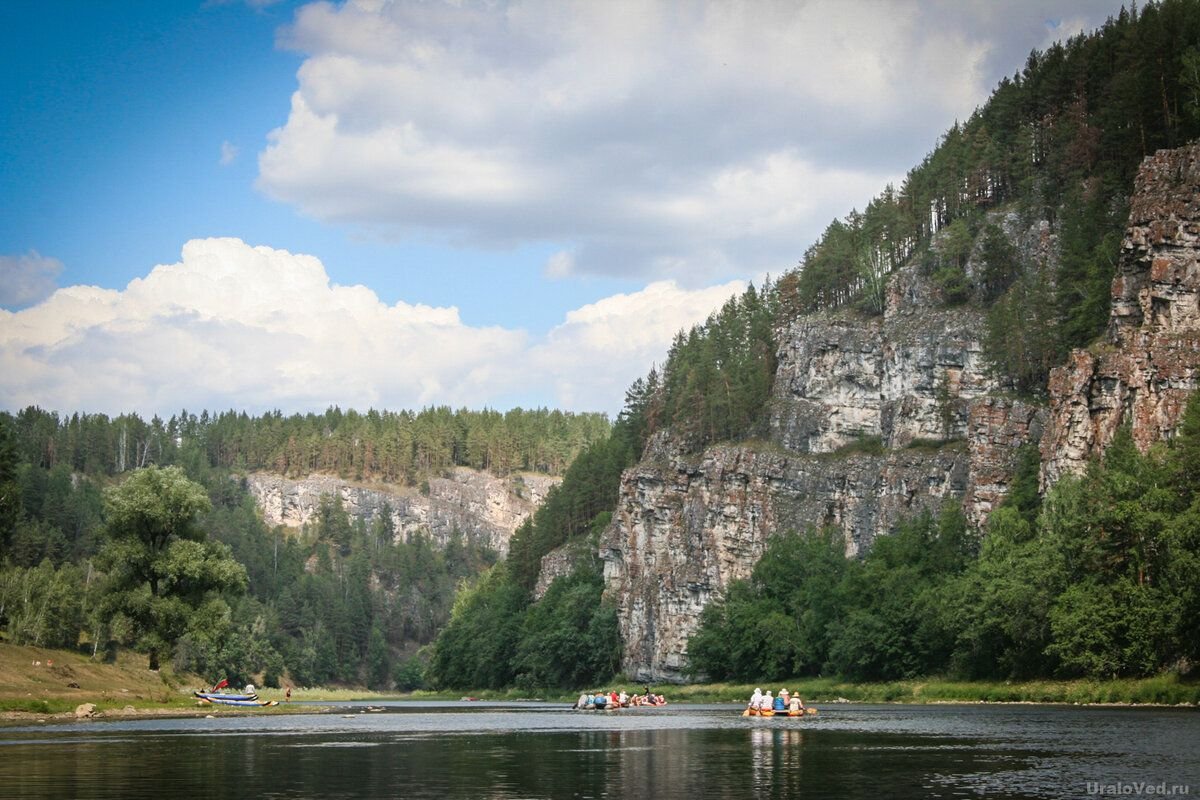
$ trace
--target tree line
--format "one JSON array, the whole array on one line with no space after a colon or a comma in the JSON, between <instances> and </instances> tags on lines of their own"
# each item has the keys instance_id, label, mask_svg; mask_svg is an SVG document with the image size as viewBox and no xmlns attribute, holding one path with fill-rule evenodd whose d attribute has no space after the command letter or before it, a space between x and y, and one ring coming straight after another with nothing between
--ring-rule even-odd
<instances>
[{"instance_id":1,"label":"tree line","mask_svg":"<svg viewBox=\"0 0 1200 800\"><path fill-rule=\"evenodd\" d=\"M319 472L336 474L344 478L413 485L455 466L467 466L501 475L523 470L560 475L583 447L608 435L609 421L605 414L517 408L509 411L451 409L444 406L397 412L370 410L365 413L332 407L322 413L285 416L277 410L258 416L232 411L195 414L183 411L164 420L156 415L147 422L133 412L110 418L103 414L72 413L70 417L31 406L15 414L1 413L12 425L20 452L29 463L48 470L61 465L73 473L113 476L143 466L180 464L273 472L294 478Z\"/></svg>"}]
</instances>

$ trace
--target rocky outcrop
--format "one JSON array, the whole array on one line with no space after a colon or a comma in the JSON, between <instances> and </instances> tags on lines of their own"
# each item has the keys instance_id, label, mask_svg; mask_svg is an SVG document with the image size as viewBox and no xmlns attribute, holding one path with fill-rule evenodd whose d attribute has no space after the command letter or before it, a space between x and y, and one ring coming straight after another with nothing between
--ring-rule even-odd
<instances>
[{"instance_id":1,"label":"rocky outcrop","mask_svg":"<svg viewBox=\"0 0 1200 800\"><path fill-rule=\"evenodd\" d=\"M586 565L594 566L598 564L596 548L587 538L574 540L552 551L543 557L540 563L538 578L533 591L533 600L540 600L555 579L569 575L579 568Z\"/></svg>"},{"instance_id":2,"label":"rocky outcrop","mask_svg":"<svg viewBox=\"0 0 1200 800\"><path fill-rule=\"evenodd\" d=\"M963 505L968 521L976 527L982 526L990 513L1008 494L1015 470L1019 449L1024 445L1040 442L1048 410L1043 406L1012 398L998 397L985 397L972 401L969 406L966 441L969 458L968 480Z\"/></svg>"},{"instance_id":3,"label":"rocky outcrop","mask_svg":"<svg viewBox=\"0 0 1200 800\"><path fill-rule=\"evenodd\" d=\"M385 514L389 514L398 539L407 541L417 531L429 536L436 544L444 546L456 528L466 538L506 555L512 534L544 499L548 491L562 479L549 476L526 474L506 479L460 467L449 476L429 479L427 493L397 488L387 490L363 487L334 476L315 475L298 481L267 473L257 473L246 476L247 485L268 524L300 527L312 521L324 496L337 497L349 515L371 522Z\"/></svg>"},{"instance_id":4,"label":"rocky outcrop","mask_svg":"<svg viewBox=\"0 0 1200 800\"><path fill-rule=\"evenodd\" d=\"M816 524L836 525L846 533L848 550L855 553L902 518L924 510L936 510L945 497L961 497L967 482L966 448L953 444L938 448L909 448L886 452L823 455L788 452L774 447L721 446L693 456L673 451L667 438L653 440L642 463L623 474L618 509L601 542L607 596L616 603L625 647L625 670L637 680L679 680L687 661L687 639L696 629L702 609L734 580L748 577L772 532Z\"/></svg>"},{"instance_id":5,"label":"rocky outcrop","mask_svg":"<svg viewBox=\"0 0 1200 800\"><path fill-rule=\"evenodd\" d=\"M811 315L797 319L782 333L770 418L772 437L781 447L797 452L830 453L863 438L879 437L886 449L902 448L916 440L960 439L965 433L967 402L999 387L984 363L979 337L983 316L975 309L941 309L918 315L908 306L898 305L879 319L846 314ZM909 269L896 282L918 283Z\"/></svg>"},{"instance_id":6,"label":"rocky outcrop","mask_svg":"<svg viewBox=\"0 0 1200 800\"><path fill-rule=\"evenodd\" d=\"M1107 344L1073 352L1067 364L1052 371L1049 384L1050 414L1041 446L1044 485L1049 485L1063 474L1079 472L1094 454L1103 450L1121 426L1129 423L1135 443L1143 450L1174 433L1190 393L1196 388L1200 356L1200 146L1161 152L1145 160L1136 179L1128 232L1123 240L1117 274L1112 286L1112 305Z\"/></svg>"}]
</instances>

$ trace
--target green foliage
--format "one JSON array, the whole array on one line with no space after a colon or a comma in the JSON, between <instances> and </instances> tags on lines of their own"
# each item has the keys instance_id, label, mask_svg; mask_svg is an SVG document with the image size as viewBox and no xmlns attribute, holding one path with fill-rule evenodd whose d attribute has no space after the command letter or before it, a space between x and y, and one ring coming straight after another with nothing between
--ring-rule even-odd
<instances>
[{"instance_id":1,"label":"green foliage","mask_svg":"<svg viewBox=\"0 0 1200 800\"><path fill-rule=\"evenodd\" d=\"M697 451L712 442L745 438L761 432L766 420L765 409L774 381L777 345L773 334L779 296L768 283L760 292L751 285L741 297L732 298L702 325L677 335L664 366L660 384L653 372L653 383L661 386L647 398L648 383L627 408L633 431L645 438L667 426L674 437ZM642 438L636 446L639 455Z\"/></svg>"},{"instance_id":2,"label":"green foliage","mask_svg":"<svg viewBox=\"0 0 1200 800\"><path fill-rule=\"evenodd\" d=\"M767 680L802 674L816 674L827 659L833 630L843 611L836 593L849 566L839 536L831 529L781 533L771 539L750 580L731 584L722 600L710 603L702 613L700 629L689 642L690 667L695 674L717 679L742 676Z\"/></svg>"},{"instance_id":3,"label":"green foliage","mask_svg":"<svg viewBox=\"0 0 1200 800\"><path fill-rule=\"evenodd\" d=\"M989 309L982 343L985 355L999 376L1008 379L1018 391L1027 394L1043 392L1051 368L1061 362L1065 354L1065 342L1060 335L1054 301L1052 276L1045 265L1036 265L1027 269Z\"/></svg>"},{"instance_id":4,"label":"green foliage","mask_svg":"<svg viewBox=\"0 0 1200 800\"><path fill-rule=\"evenodd\" d=\"M20 462L17 449L17 444L11 421L6 415L0 415L0 550L8 549L13 532L22 512L22 500L20 487L17 481Z\"/></svg>"},{"instance_id":5,"label":"green foliage","mask_svg":"<svg viewBox=\"0 0 1200 800\"><path fill-rule=\"evenodd\" d=\"M994 225L988 225L981 236L980 257L982 267L981 272L981 299L986 303L991 303L1003 295L1022 272L1018 252L1001 229Z\"/></svg>"},{"instance_id":6,"label":"green foliage","mask_svg":"<svg viewBox=\"0 0 1200 800\"><path fill-rule=\"evenodd\" d=\"M1061 259L1056 276L1055 318L1061 321L1057 328L1058 350L1064 353L1072 348L1086 346L1102 332L1108 320L1111 303L1110 293L1123 231L1128 217L1128 206L1101 192L1094 192L1089 198L1073 192L1066 196L1060 219L1059 243Z\"/></svg>"},{"instance_id":7,"label":"green foliage","mask_svg":"<svg viewBox=\"0 0 1200 800\"><path fill-rule=\"evenodd\" d=\"M85 608L95 602L92 594L79 591L84 579L78 568L70 564L57 570L48 560L28 569L11 566L0 568L0 621L7 629L9 643L54 648L72 648L77 644L85 619Z\"/></svg>"},{"instance_id":8,"label":"green foliage","mask_svg":"<svg viewBox=\"0 0 1200 800\"><path fill-rule=\"evenodd\" d=\"M137 646L149 654L150 669L158 669L158 653L169 651L185 632L194 613L199 611L210 592L245 589L247 575L243 566L235 561L227 545L204 542L204 534L195 526L196 515L212 507L202 486L188 479L179 467L149 468L135 470L123 483L108 491L105 496L109 539L97 561L107 573L108 584L105 602L108 612L122 614L130 621Z\"/></svg>"},{"instance_id":9,"label":"green foliage","mask_svg":"<svg viewBox=\"0 0 1200 800\"><path fill-rule=\"evenodd\" d=\"M1053 673L1056 662L1044 652L1051 639L1049 616L1054 602L1066 583L1063 556L1051 532L1036 538L1032 526L1014 504L1006 504L992 513L979 560L962 575L948 583L943 591L944 619L955 636L949 667L953 673L970 678L1026 678ZM1074 507L1075 496L1057 500Z\"/></svg>"},{"instance_id":10,"label":"green foliage","mask_svg":"<svg viewBox=\"0 0 1200 800\"><path fill-rule=\"evenodd\" d=\"M397 690L404 692L410 692L426 687L425 676L426 664L419 658L414 656L397 664L393 677L393 682Z\"/></svg>"},{"instance_id":11,"label":"green foliage","mask_svg":"<svg viewBox=\"0 0 1200 800\"><path fill-rule=\"evenodd\" d=\"M594 570L579 570L552 582L539 602L530 607L524 616L514 662L517 685L529 688L548 687L575 688L609 680L617 671L622 651L614 608L601 602L603 584L600 573Z\"/></svg>"},{"instance_id":12,"label":"green foliage","mask_svg":"<svg viewBox=\"0 0 1200 800\"><path fill-rule=\"evenodd\" d=\"M486 572L475 585L458 593L449 622L439 637L429 672L436 686L452 688L498 688L510 685L515 676L512 660L519 641L522 617L527 604L526 593L511 579L505 564L501 563Z\"/></svg>"},{"instance_id":13,"label":"green foliage","mask_svg":"<svg viewBox=\"0 0 1200 800\"><path fill-rule=\"evenodd\" d=\"M935 247L938 257L938 265L933 274L933 281L938 288L945 303L955 305L965 302L970 298L973 288L965 268L974 242L974 234L966 218L957 218L936 238Z\"/></svg>"},{"instance_id":14,"label":"green foliage","mask_svg":"<svg viewBox=\"0 0 1200 800\"><path fill-rule=\"evenodd\" d=\"M1041 505L1041 495L1039 491L1040 452L1036 443L1027 443L1018 448L1015 461L1014 476L1003 505L1014 509L1031 528L1034 524Z\"/></svg>"}]
</instances>

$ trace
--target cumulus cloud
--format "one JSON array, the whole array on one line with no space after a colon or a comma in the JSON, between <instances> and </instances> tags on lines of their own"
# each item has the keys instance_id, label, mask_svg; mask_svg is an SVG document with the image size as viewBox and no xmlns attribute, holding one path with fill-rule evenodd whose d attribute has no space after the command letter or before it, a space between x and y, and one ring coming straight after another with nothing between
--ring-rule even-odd
<instances>
[{"instance_id":1,"label":"cumulus cloud","mask_svg":"<svg viewBox=\"0 0 1200 800\"><path fill-rule=\"evenodd\" d=\"M22 307L42 300L54 290L57 278L64 268L62 262L56 259L42 256L32 249L26 255L10 256L0 256L0 307L11 308Z\"/></svg>"},{"instance_id":2,"label":"cumulus cloud","mask_svg":"<svg viewBox=\"0 0 1200 800\"><path fill-rule=\"evenodd\" d=\"M0 407L13 409L35 404L52 409L170 414L182 408L320 410L332 404L360 408L417 408L430 404L479 407L519 392L564 409L617 411L628 383L664 357L674 332L702 320L742 285L738 282L690 291L669 282L656 283L639 292L609 298L573 311L546 336L535 340L522 330L466 325L456 309L383 302L368 287L331 284L323 264L314 257L248 245L236 238L188 241L178 263L158 266L120 291L84 286L64 287L39 304L18 312L0 310Z\"/></svg>"},{"instance_id":3,"label":"cumulus cloud","mask_svg":"<svg viewBox=\"0 0 1200 800\"><path fill-rule=\"evenodd\" d=\"M544 340L531 346L529 360L535 371L551 385L560 404L567 408L599 408L614 410L623 402L625 389L637 378L644 375L653 363L662 363L676 332L703 321L730 297L746 290L745 282L736 281L695 290L682 289L675 281L658 281L635 293L615 295L569 312L564 323L551 330Z\"/></svg>"},{"instance_id":4,"label":"cumulus cloud","mask_svg":"<svg viewBox=\"0 0 1200 800\"><path fill-rule=\"evenodd\" d=\"M777 272L792 265L830 220L859 207L921 160L955 119L967 117L1002 76L1018 70L1030 49L1067 32L1103 21L1104 6L1089 0L813 0L798 2L519 0L484 3L352 0L306 4L280 36L281 44L305 54L286 125L272 132L259 160L259 189L320 220L347 224L391 237L433 233L452 243L486 247L546 240L568 244L572 256L547 264L547 275L601 273L702 283L723 276Z\"/></svg>"},{"instance_id":5,"label":"cumulus cloud","mask_svg":"<svg viewBox=\"0 0 1200 800\"><path fill-rule=\"evenodd\" d=\"M790 265L831 219L863 204L923 153L910 147L901 166L878 155L881 137L932 146L937 131L985 95L981 65L990 45L961 27L930 33L931 14L918 2L895 2L882 14L876 2L739 3L551 2L528 0L489 4L352 1L340 6L317 2L300 9L281 42L306 54L288 119L259 156L259 188L321 220L352 224L394 236L435 230L454 243L505 245L534 240L572 242L572 259L548 264L548 273L616 273L703 282L719 275L777 271Z\"/></svg>"}]
</instances>

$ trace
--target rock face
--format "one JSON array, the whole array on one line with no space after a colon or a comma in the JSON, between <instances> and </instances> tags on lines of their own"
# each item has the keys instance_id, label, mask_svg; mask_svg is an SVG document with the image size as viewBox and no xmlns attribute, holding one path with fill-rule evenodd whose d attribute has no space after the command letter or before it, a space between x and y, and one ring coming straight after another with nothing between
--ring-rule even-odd
<instances>
[{"instance_id":1,"label":"rock face","mask_svg":"<svg viewBox=\"0 0 1200 800\"><path fill-rule=\"evenodd\" d=\"M913 267L894 275L884 316L876 319L849 312L813 315L795 319L779 336L778 365L770 408L770 441L756 446L716 446L700 454L681 453L665 435L651 441L641 463L623 475L618 508L601 541L607 596L616 601L625 647L625 672L640 680L679 680L687 662L687 640L698 625L700 613L732 580L748 577L772 532L828 524L842 529L848 554L858 554L902 519L923 510L936 511L947 498L959 500L968 492L972 462L966 437L1003 439L1008 420L969 424L971 409L1000 387L986 369L977 333L983 329L981 312L970 308L923 310L918 306L933 302L933 288ZM999 475L974 493L982 507L994 503L1006 484ZM998 474L1012 456L996 456Z\"/></svg>"},{"instance_id":2,"label":"rock face","mask_svg":"<svg viewBox=\"0 0 1200 800\"><path fill-rule=\"evenodd\" d=\"M1014 474L1019 447L1039 442L1043 433L1047 412L1045 407L1010 398L998 397L985 397L973 401L969 405L966 440L969 456L968 481L963 503L968 521L974 526L981 527L993 508L1006 497Z\"/></svg>"},{"instance_id":3,"label":"rock face","mask_svg":"<svg viewBox=\"0 0 1200 800\"><path fill-rule=\"evenodd\" d=\"M1092 455L1102 450L1120 427L1128 422L1135 442L1142 450L1174 433L1189 395L1197 387L1197 369L1200 365L1200 145L1178 150L1162 151L1144 161L1136 180L1128 231L1123 240L1117 274L1112 286L1112 305L1107 345L1073 352L1067 364L1052 371L1049 386L1051 412L1041 445L1044 484L1050 484L1063 474L1080 471Z\"/></svg>"},{"instance_id":4,"label":"rock face","mask_svg":"<svg viewBox=\"0 0 1200 800\"><path fill-rule=\"evenodd\" d=\"M247 485L268 524L299 527L309 522L317 512L323 496L338 497L349 515L374 521L389 508L396 536L406 541L416 532L424 533L440 546L444 546L456 528L467 538L505 555L513 533L561 479L548 476L527 474L506 479L460 467L449 478L430 478L428 495L412 491L385 491L360 487L334 476L315 475L301 480L290 480L273 474L259 473L247 475Z\"/></svg>"},{"instance_id":5,"label":"rock face","mask_svg":"<svg viewBox=\"0 0 1200 800\"><path fill-rule=\"evenodd\" d=\"M652 441L643 462L623 475L618 509L601 542L607 594L616 601L625 648L625 672L637 680L680 680L687 660L687 638L695 631L703 608L733 580L748 577L772 532L814 524L832 524L847 532L849 549L857 550L900 519L923 510L936 510L944 498L961 496L967 484L966 448L955 445L934 449L905 449L877 454L859 453L835 457L732 446L714 447L695 457L671 451L666 439Z\"/></svg>"},{"instance_id":6,"label":"rock face","mask_svg":"<svg viewBox=\"0 0 1200 800\"><path fill-rule=\"evenodd\" d=\"M1140 446L1170 435L1196 382L1200 320L1200 147L1158 154L1143 165L1114 293L1109 346L1077 354L1051 377L1049 408L1006 397L982 358L983 314L974 306L947 309L938 302L936 289L914 268L901 269L890 278L885 314L877 319L844 312L799 317L781 331L768 441L739 446L719 445L697 454L683 453L662 435L652 440L641 462L623 475L617 511L600 544L605 566L606 597L616 604L626 650L623 670L637 680L683 680L687 662L687 639L698 627L700 612L734 580L749 576L772 531L828 524L842 529L848 554L860 553L902 518L924 509L935 510L946 500L961 501L969 520L979 525L1008 491L1020 445L1040 442L1045 480L1079 468L1129 418ZM1056 240L1045 223L1023 227L1012 213L994 219L1029 264L1056 259ZM979 275L979 265L972 258L966 274Z\"/></svg>"},{"instance_id":7,"label":"rock face","mask_svg":"<svg viewBox=\"0 0 1200 800\"><path fill-rule=\"evenodd\" d=\"M987 371L978 337L983 321L977 310L960 309L928 311L919 316L909 306L897 306L879 320L843 314L815 315L796 319L782 334L771 411L772 438L782 447L796 452L829 453L863 438L879 437L884 447L895 450L919 439L940 441L965 435L966 402L999 387Z\"/></svg>"}]
</instances>

